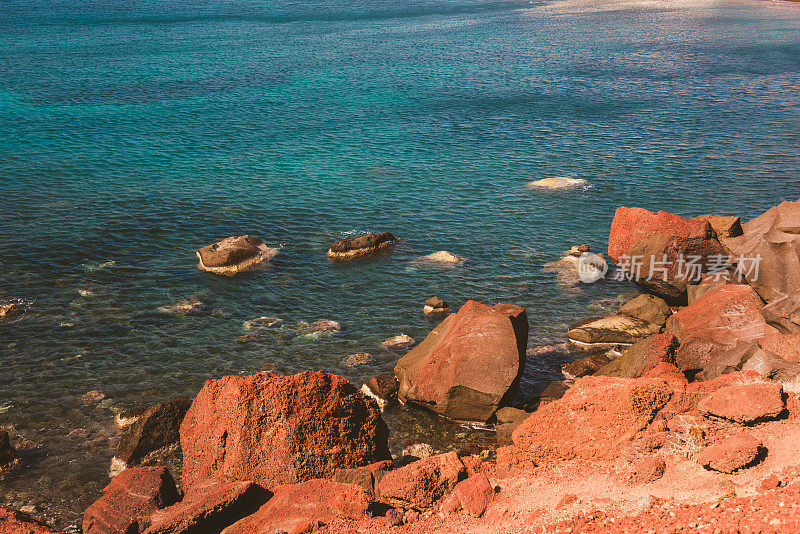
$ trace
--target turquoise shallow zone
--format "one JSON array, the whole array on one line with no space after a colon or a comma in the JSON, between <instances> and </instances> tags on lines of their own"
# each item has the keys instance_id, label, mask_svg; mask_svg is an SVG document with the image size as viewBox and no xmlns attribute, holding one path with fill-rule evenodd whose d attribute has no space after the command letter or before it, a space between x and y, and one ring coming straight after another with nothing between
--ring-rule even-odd
<instances>
[{"instance_id":1,"label":"turquoise shallow zone","mask_svg":"<svg viewBox=\"0 0 800 534\"><path fill-rule=\"evenodd\" d=\"M379 349L380 340L404 332L420 340L433 326L421 314L422 301L435 293L458 307L470 298L526 306L531 324L530 346L562 342L567 324L604 311L593 302L634 292L634 287L611 283L565 288L542 266L578 242L603 251L614 209L621 204L663 209L689 216L710 212L751 217L782 200L800 197L800 5L776 2L537 3L463 0L291 2L5 0L0 12L0 301L24 300L28 313L17 321L0 324L0 421L29 441L24 472L0 483L0 502L34 505L63 527L74 523L103 486L117 433L112 423L113 410L196 392L209 377L266 370L288 373L319 368L343 374L355 383L392 368L399 355ZM195 248L247 232L283 249L272 270L233 279L219 278L196 270ZM397 407L387 414L395 452L407 441L428 441L441 448L490 443L492 437ZM330 243L346 235L389 229L403 240L392 256L347 266L331 265L324 256ZM236 345L244 320L263 315L282 317L288 324L327 318L342 322L343 332L325 337L297 337L287 328L262 345ZM558 360L529 361L518 404L525 405L549 381L559 377ZM560 193L531 192L525 183L554 175L585 178L591 187ZM409 260L443 248L466 257L470 262L455 269L418 269ZM209 316L182 318L158 312L158 308L194 295L213 308ZM348 369L341 361L348 354L367 351L375 357L373 364ZM80 395L99 388L112 398L97 407L81 406Z\"/></svg>"}]
</instances>

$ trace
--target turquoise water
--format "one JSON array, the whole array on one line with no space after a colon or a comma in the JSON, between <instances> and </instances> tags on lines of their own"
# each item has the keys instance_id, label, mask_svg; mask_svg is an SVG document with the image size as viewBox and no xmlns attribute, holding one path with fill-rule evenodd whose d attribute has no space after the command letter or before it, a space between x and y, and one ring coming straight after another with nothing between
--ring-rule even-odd
<instances>
[{"instance_id":1,"label":"turquoise water","mask_svg":"<svg viewBox=\"0 0 800 534\"><path fill-rule=\"evenodd\" d=\"M757 2L648 3L448 1L189 2L23 2L0 2L0 300L22 299L28 308L23 318L0 326L0 425L13 425L18 438L28 440L25 471L0 485L0 501L37 504L44 515L67 527L100 494L116 437L112 410L196 392L206 379L226 374L323 368L358 382L392 368L399 354L379 349L380 341L403 332L421 340L433 325L421 315L422 302L434 293L458 307L468 299L515 302L527 308L531 325L530 346L562 342L567 324L604 311L591 303L631 293L633 287L610 283L577 287L560 286L543 266L575 243L603 250L615 207L625 204L695 215L710 212L753 216L784 199L800 198L800 4ZM233 280L197 271L194 250L222 238L247 232L283 249L272 270ZM403 409L387 412L395 452L410 439L433 442L439 447L485 444L486 436ZM330 243L348 234L389 230L404 240L390 257L353 265L331 265L324 256ZM300 338L284 328L262 345L236 345L244 321L262 315L282 317L288 324L330 318L343 324L340 334ZM529 361L518 405L528 404L548 381L559 377L557 358ZM527 190L525 183L554 175L588 179L591 187L560 194ZM442 248L470 259L455 269L418 269L409 261ZM203 317L173 317L157 309L188 297L201 298L213 311ZM376 357L372 365L350 368L341 363L346 354L366 351ZM112 399L98 407L81 406L80 395L100 388Z\"/></svg>"}]
</instances>

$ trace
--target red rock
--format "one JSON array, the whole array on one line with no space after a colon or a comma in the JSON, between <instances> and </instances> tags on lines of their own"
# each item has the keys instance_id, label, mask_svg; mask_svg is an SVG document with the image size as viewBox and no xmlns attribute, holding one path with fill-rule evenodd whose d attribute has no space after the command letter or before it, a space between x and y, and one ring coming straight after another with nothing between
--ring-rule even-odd
<instances>
[{"instance_id":1,"label":"red rock","mask_svg":"<svg viewBox=\"0 0 800 534\"><path fill-rule=\"evenodd\" d=\"M368 494L362 488L349 484L335 482L323 479L314 479L299 483L276 487L273 497L256 512L225 529L222 534L273 534L280 532L295 534L310 532L314 525L330 525L335 522L360 519L367 516L371 500ZM331 532L345 532L345 529L335 529L331 527Z\"/></svg>"},{"instance_id":2,"label":"red rock","mask_svg":"<svg viewBox=\"0 0 800 534\"><path fill-rule=\"evenodd\" d=\"M432 507L434 502L453 489L458 482L467 474L465 468L455 451L444 454L427 457L390 472L385 475L378 485L378 492L382 500L394 506L407 507L413 507L423 509Z\"/></svg>"},{"instance_id":3,"label":"red rock","mask_svg":"<svg viewBox=\"0 0 800 534\"><path fill-rule=\"evenodd\" d=\"M498 473L503 475L510 474L514 472L529 472L533 470L537 464L535 455L521 449L514 445L502 447L498 447L496 451L496 469Z\"/></svg>"},{"instance_id":4,"label":"red rock","mask_svg":"<svg viewBox=\"0 0 800 534\"><path fill-rule=\"evenodd\" d=\"M748 433L739 433L720 442L706 448L698 455L697 460L699 464L709 469L726 473L730 473L748 466L756 461L763 451L762 442Z\"/></svg>"},{"instance_id":5,"label":"red rock","mask_svg":"<svg viewBox=\"0 0 800 534\"><path fill-rule=\"evenodd\" d=\"M721 388L699 402L698 407L702 412L727 419L742 424L750 424L758 421L775 418L784 411L783 390L781 383L762 382L761 383L737 384Z\"/></svg>"},{"instance_id":6,"label":"red rock","mask_svg":"<svg viewBox=\"0 0 800 534\"><path fill-rule=\"evenodd\" d=\"M768 333L758 341L760 347L790 362L800 362L800 334L795 333L791 334L785 334L777 331L773 331Z\"/></svg>"},{"instance_id":7,"label":"red rock","mask_svg":"<svg viewBox=\"0 0 800 534\"><path fill-rule=\"evenodd\" d=\"M362 487L373 499L376 494L376 487L385 474L391 470L392 466L392 461L385 460L362 467L345 469L337 469L334 474L333 481L351 484Z\"/></svg>"},{"instance_id":8,"label":"red rock","mask_svg":"<svg viewBox=\"0 0 800 534\"><path fill-rule=\"evenodd\" d=\"M151 514L155 511L176 503L179 499L175 483L168 471L162 467L135 467L124 470L110 481L103 491L103 495L86 510L83 517L83 534L129 534L133 532L141 532L149 527Z\"/></svg>"},{"instance_id":9,"label":"red rock","mask_svg":"<svg viewBox=\"0 0 800 534\"><path fill-rule=\"evenodd\" d=\"M216 532L255 512L268 500L269 492L250 482L220 482L209 478L200 483L178 503L166 508L153 512L151 516L151 525L143 534L188 534L204 532Z\"/></svg>"},{"instance_id":10,"label":"red rock","mask_svg":"<svg viewBox=\"0 0 800 534\"><path fill-rule=\"evenodd\" d=\"M558 509L568 506L578 501L577 495L573 494L564 494L555 507Z\"/></svg>"},{"instance_id":11,"label":"red rock","mask_svg":"<svg viewBox=\"0 0 800 534\"><path fill-rule=\"evenodd\" d=\"M633 465L634 473L634 480L636 483L647 484L659 479L663 476L666 468L665 462L661 456L657 455L640 458L634 461Z\"/></svg>"},{"instance_id":12,"label":"red rock","mask_svg":"<svg viewBox=\"0 0 800 534\"><path fill-rule=\"evenodd\" d=\"M762 490L767 490L776 489L781 486L781 480L777 475L773 473L761 481L760 486Z\"/></svg>"},{"instance_id":13,"label":"red rock","mask_svg":"<svg viewBox=\"0 0 800 534\"><path fill-rule=\"evenodd\" d=\"M542 406L520 425L511 436L516 446L533 454L538 458L563 459L579 458L594 459L610 459L619 456L621 445L630 441L652 421L657 412L665 406L673 395L672 390L664 380L651 378L627 379L608 377L584 377L576 382L561 399Z\"/></svg>"},{"instance_id":14,"label":"red rock","mask_svg":"<svg viewBox=\"0 0 800 534\"><path fill-rule=\"evenodd\" d=\"M230 376L207 381L187 413L180 430L183 453L183 487L187 493L199 481L205 478L251 481L269 489L278 485L321 477L331 477L336 469L357 467L390 458L387 442L387 430L376 404L358 392L352 384L342 377L318 371L309 371L290 376L265 373L248 376Z\"/></svg>"},{"instance_id":15,"label":"red rock","mask_svg":"<svg viewBox=\"0 0 800 534\"><path fill-rule=\"evenodd\" d=\"M621 207L616 210L609 237L609 256L618 264L624 267L624 258L641 257L642 265L638 273L631 271L635 281L651 292L669 301L676 302L684 300L686 296L686 280L679 271L678 257L700 256L700 264L707 265L709 256L724 255L725 251L717 239L711 224L707 221L695 219L687 219L678 215L662 211L654 213L642 208ZM664 266L652 264L653 257L660 262L665 254L669 263L666 267L666 277L659 269ZM648 281L652 266L654 276Z\"/></svg>"},{"instance_id":16,"label":"red rock","mask_svg":"<svg viewBox=\"0 0 800 534\"><path fill-rule=\"evenodd\" d=\"M595 375L612 376L627 378L637 378L643 376L662 363L675 364L675 353L679 344L677 338L669 333L652 335L636 342L629 348L623 352L621 356L597 370Z\"/></svg>"},{"instance_id":17,"label":"red rock","mask_svg":"<svg viewBox=\"0 0 800 534\"><path fill-rule=\"evenodd\" d=\"M60 532L50 528L42 521L24 513L5 506L0 505L0 533L5 534L50 534Z\"/></svg>"},{"instance_id":18,"label":"red rock","mask_svg":"<svg viewBox=\"0 0 800 534\"><path fill-rule=\"evenodd\" d=\"M460 507L473 517L480 517L491 503L494 499L494 488L485 474L479 473L468 478L460 482L456 485L453 493L458 499L460 503Z\"/></svg>"},{"instance_id":19,"label":"red rock","mask_svg":"<svg viewBox=\"0 0 800 534\"><path fill-rule=\"evenodd\" d=\"M761 312L763 304L751 287L744 285L725 285L707 293L669 318L666 323L666 330L674 335L679 340L680 345L676 352L676 366L682 370L703 370L705 379L713 378L728 370L740 366L748 348L776 330L767 324Z\"/></svg>"},{"instance_id":20,"label":"red rock","mask_svg":"<svg viewBox=\"0 0 800 534\"><path fill-rule=\"evenodd\" d=\"M470 300L455 314L450 315L429 334L423 342L400 359L395 369L399 382L398 394L401 401L415 403L455 420L487 421L498 408L515 390L524 367L528 328L527 316L520 306L502 304L492 307Z\"/></svg>"}]
</instances>

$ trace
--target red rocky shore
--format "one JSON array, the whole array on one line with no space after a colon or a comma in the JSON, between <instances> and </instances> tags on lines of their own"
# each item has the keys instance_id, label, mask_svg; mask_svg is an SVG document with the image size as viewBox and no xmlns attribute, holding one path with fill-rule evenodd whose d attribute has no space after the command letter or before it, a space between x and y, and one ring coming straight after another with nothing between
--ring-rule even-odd
<instances>
[{"instance_id":1,"label":"red rocky shore","mask_svg":"<svg viewBox=\"0 0 800 534\"><path fill-rule=\"evenodd\" d=\"M584 358L564 366L565 380L530 413L510 407L526 361L528 324L524 309L510 304L487 305L471 300L435 327L423 342L399 359L394 373L370 379L361 391L341 377L315 370L289 376L266 373L209 380L194 399L180 398L123 415L119 423L128 425L114 463L121 471L83 515L82 530L87 534L221 533L225 534L435 532L800 532L800 224L800 201L785 202L744 225L735 217L706 216L693 219L635 208L619 208L611 228L608 255L646 291L609 316L582 321L566 334L574 348L586 351ZM496 426L499 446L495 456L448 453L391 459L379 404L396 400L432 410L444 417ZM5 534L55 532L36 519L0 506L0 532ZM700 257L699 278L689 281L680 270L681 257ZM16 459L7 438L0 441L0 458ZM642 271L635 272L627 258L645 257ZM760 256L758 276L742 264ZM659 279L645 277L656 266ZM177 457L182 469L170 470Z\"/></svg>"}]
</instances>

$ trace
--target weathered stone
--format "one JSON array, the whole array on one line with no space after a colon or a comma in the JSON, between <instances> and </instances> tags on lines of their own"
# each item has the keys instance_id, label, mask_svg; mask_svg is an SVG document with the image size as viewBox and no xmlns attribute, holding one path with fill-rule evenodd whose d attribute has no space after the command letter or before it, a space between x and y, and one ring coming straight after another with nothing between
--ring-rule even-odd
<instances>
[{"instance_id":1,"label":"weathered stone","mask_svg":"<svg viewBox=\"0 0 800 534\"><path fill-rule=\"evenodd\" d=\"M430 333L423 342L399 360L395 370L399 383L398 395L401 401L415 403L455 420L487 421L508 396L514 393L524 366L528 329L526 312L519 306L500 304L492 308L476 301L469 301L455 314L451 314Z\"/></svg>"},{"instance_id":2,"label":"weathered stone","mask_svg":"<svg viewBox=\"0 0 800 534\"><path fill-rule=\"evenodd\" d=\"M178 443L180 439L179 432L181 423L192 402L191 398L183 396L161 403L150 406L139 415L134 423L129 426L120 441L115 459L125 467L139 465L144 458L155 451Z\"/></svg>"},{"instance_id":3,"label":"weathered stone","mask_svg":"<svg viewBox=\"0 0 800 534\"><path fill-rule=\"evenodd\" d=\"M381 499L393 505L408 508L426 509L432 507L434 503L454 488L456 484L466 476L466 469L456 453L449 453L427 457L390 472L385 475L378 485L379 492Z\"/></svg>"},{"instance_id":4,"label":"weathered stone","mask_svg":"<svg viewBox=\"0 0 800 534\"><path fill-rule=\"evenodd\" d=\"M664 459L659 455L649 456L637 459L633 463L633 481L637 483L644 484L653 482L661 478L664 474L666 467Z\"/></svg>"},{"instance_id":5,"label":"weathered stone","mask_svg":"<svg viewBox=\"0 0 800 534\"><path fill-rule=\"evenodd\" d=\"M569 385L564 381L552 381L543 389L539 396L539 403L543 403L552 402L561 399L569 389Z\"/></svg>"},{"instance_id":6,"label":"weathered stone","mask_svg":"<svg viewBox=\"0 0 800 534\"><path fill-rule=\"evenodd\" d=\"M787 361L771 352L763 349L759 349L752 352L752 355L745 359L741 367L741 371L754 371L759 373L763 377L783 383L789 382L795 379L800 373L800 363Z\"/></svg>"},{"instance_id":7,"label":"weathered stone","mask_svg":"<svg viewBox=\"0 0 800 534\"><path fill-rule=\"evenodd\" d=\"M530 414L524 410L510 407L505 407L498 410L495 414L496 422L495 424L496 438L498 445L510 445L512 442L511 436L513 432Z\"/></svg>"},{"instance_id":8,"label":"weathered stone","mask_svg":"<svg viewBox=\"0 0 800 534\"><path fill-rule=\"evenodd\" d=\"M435 296L426 300L423 310L424 314L430 316L437 316L449 314L452 310L450 306L444 301Z\"/></svg>"},{"instance_id":9,"label":"weathered stone","mask_svg":"<svg viewBox=\"0 0 800 534\"><path fill-rule=\"evenodd\" d=\"M456 484L453 494L458 498L461 508L474 517L481 517L485 511L494 499L494 488L491 484L487 476L483 473L479 473L468 478Z\"/></svg>"},{"instance_id":10,"label":"weathered stone","mask_svg":"<svg viewBox=\"0 0 800 534\"><path fill-rule=\"evenodd\" d=\"M705 413L731 420L740 424L750 424L761 420L774 419L782 413L785 407L783 399L783 389L781 384L770 382L760 382L762 383L736 384L718 389L698 403L698 409Z\"/></svg>"},{"instance_id":11,"label":"weathered stone","mask_svg":"<svg viewBox=\"0 0 800 534\"><path fill-rule=\"evenodd\" d=\"M324 319L309 323L302 321L298 322L296 327L298 332L302 335L313 336L323 334L339 332L341 329L340 323L334 320Z\"/></svg>"},{"instance_id":12,"label":"weathered stone","mask_svg":"<svg viewBox=\"0 0 800 534\"><path fill-rule=\"evenodd\" d=\"M275 327L283 324L283 320L279 318L271 317L259 317L247 321L242 325L248 329L262 329Z\"/></svg>"},{"instance_id":13,"label":"weathered stone","mask_svg":"<svg viewBox=\"0 0 800 534\"><path fill-rule=\"evenodd\" d=\"M615 314L603 317L591 319L573 325L567 333L567 337L570 341L579 345L602 345L631 344L637 340L660 332L671 312L669 307L663 299L650 295L640 295L627 303Z\"/></svg>"},{"instance_id":14,"label":"weathered stone","mask_svg":"<svg viewBox=\"0 0 800 534\"><path fill-rule=\"evenodd\" d=\"M638 341L622 353L620 357L597 370L596 375L613 376L627 378L637 378L643 376L662 362L674 364L676 350L679 344L677 338L669 333L653 335Z\"/></svg>"},{"instance_id":15,"label":"weathered stone","mask_svg":"<svg viewBox=\"0 0 800 534\"><path fill-rule=\"evenodd\" d=\"M703 275L700 282L696 284L687 286L687 295L688 305L693 303L702 296L709 292L714 290L723 285L731 283L731 277L729 271L721 271L723 272L712 274L707 274Z\"/></svg>"},{"instance_id":16,"label":"weathered stone","mask_svg":"<svg viewBox=\"0 0 800 534\"><path fill-rule=\"evenodd\" d=\"M196 253L199 260L198 267L203 270L225 276L232 276L239 273L256 270L263 267L278 253L279 249L267 247L260 239L247 235L235 237L229 237L217 243L200 248Z\"/></svg>"},{"instance_id":17,"label":"weathered stone","mask_svg":"<svg viewBox=\"0 0 800 534\"><path fill-rule=\"evenodd\" d=\"M175 483L167 470L162 467L135 467L125 470L113 478L103 491L103 495L86 510L83 517L83 534L126 534L142 532L150 526L152 512L176 503L179 499Z\"/></svg>"},{"instance_id":18,"label":"weathered stone","mask_svg":"<svg viewBox=\"0 0 800 534\"><path fill-rule=\"evenodd\" d=\"M361 487L368 493L371 499L375 499L377 494L377 485L386 473L392 469L392 462L389 460L385 460L362 467L354 468L337 469L334 473L333 480L337 482L351 484Z\"/></svg>"},{"instance_id":19,"label":"weathered stone","mask_svg":"<svg viewBox=\"0 0 800 534\"><path fill-rule=\"evenodd\" d=\"M397 379L393 371L388 373L384 373L370 379L362 386L361 391L366 395L375 399L382 408L385 404L397 398L398 384Z\"/></svg>"},{"instance_id":20,"label":"weathered stone","mask_svg":"<svg viewBox=\"0 0 800 534\"><path fill-rule=\"evenodd\" d=\"M763 453L764 449L760 440L748 433L742 432L706 448L698 455L697 460L699 464L709 469L726 473L731 473L755 463Z\"/></svg>"},{"instance_id":21,"label":"weathered stone","mask_svg":"<svg viewBox=\"0 0 800 534\"><path fill-rule=\"evenodd\" d=\"M203 478L251 481L269 489L281 484L332 476L336 469L363 466L389 457L386 426L375 403L362 395L345 378L320 371L309 371L290 376L265 373L248 376L228 376L207 382L195 399L181 426L180 432L184 458L182 485L187 492Z\"/></svg>"},{"instance_id":22,"label":"weathered stone","mask_svg":"<svg viewBox=\"0 0 800 534\"><path fill-rule=\"evenodd\" d=\"M51 534L60 532L49 527L42 521L26 513L10 508L6 506L0 505L0 532L4 534Z\"/></svg>"},{"instance_id":23,"label":"weathered stone","mask_svg":"<svg viewBox=\"0 0 800 534\"><path fill-rule=\"evenodd\" d=\"M563 177L552 177L530 182L526 185L533 189L540 189L554 191L568 190L582 188L588 186L589 184L588 180L579 178Z\"/></svg>"},{"instance_id":24,"label":"weathered stone","mask_svg":"<svg viewBox=\"0 0 800 534\"><path fill-rule=\"evenodd\" d=\"M666 302L662 299L653 295L643 294L634 298L622 306L618 312L620 314L641 319L660 326L663 326L672 313Z\"/></svg>"},{"instance_id":25,"label":"weathered stone","mask_svg":"<svg viewBox=\"0 0 800 534\"><path fill-rule=\"evenodd\" d=\"M352 354L346 357L343 362L345 366L350 367L355 367L365 365L370 363L374 360L373 356L369 353L363 352L365 353L360 353Z\"/></svg>"},{"instance_id":26,"label":"weathered stone","mask_svg":"<svg viewBox=\"0 0 800 534\"><path fill-rule=\"evenodd\" d=\"M327 253L328 258L339 261L359 258L371 255L387 249L395 245L398 239L389 232L381 232L346 238L333 243Z\"/></svg>"},{"instance_id":27,"label":"weathered stone","mask_svg":"<svg viewBox=\"0 0 800 534\"><path fill-rule=\"evenodd\" d=\"M567 380L575 380L584 376L592 375L599 369L613 361L605 354L598 354L589 356L576 361L565 364L561 368L562 373Z\"/></svg>"},{"instance_id":28,"label":"weathered stone","mask_svg":"<svg viewBox=\"0 0 800 534\"><path fill-rule=\"evenodd\" d=\"M710 223L718 238L732 238L740 236L743 234L743 230L740 218L736 216L706 215L703 215L696 217L697 220L706 221Z\"/></svg>"}]
</instances>

